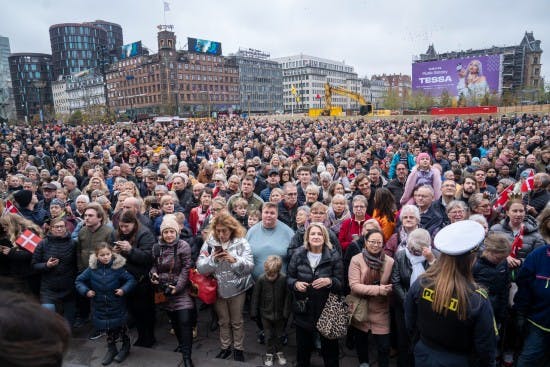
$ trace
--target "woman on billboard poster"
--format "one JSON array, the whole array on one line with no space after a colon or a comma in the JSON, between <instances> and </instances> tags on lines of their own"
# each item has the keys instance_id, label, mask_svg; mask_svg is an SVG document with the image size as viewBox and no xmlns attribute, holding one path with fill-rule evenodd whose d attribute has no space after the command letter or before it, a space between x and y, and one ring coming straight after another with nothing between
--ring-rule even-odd
<instances>
[{"instance_id":1,"label":"woman on billboard poster","mask_svg":"<svg viewBox=\"0 0 550 367\"><path fill-rule=\"evenodd\" d=\"M468 65L466 69L464 69L461 63L457 65L457 69L459 80L457 87L457 91L459 96L462 94L465 98L472 97L480 98L490 91L486 78L483 74L482 69L482 63L478 60L472 60Z\"/></svg>"}]
</instances>

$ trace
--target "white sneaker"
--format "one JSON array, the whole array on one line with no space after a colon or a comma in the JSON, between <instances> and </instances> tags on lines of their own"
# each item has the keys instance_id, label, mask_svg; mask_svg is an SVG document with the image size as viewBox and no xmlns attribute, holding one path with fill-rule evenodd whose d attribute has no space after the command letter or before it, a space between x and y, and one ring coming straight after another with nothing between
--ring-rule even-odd
<instances>
[{"instance_id":1,"label":"white sneaker","mask_svg":"<svg viewBox=\"0 0 550 367\"><path fill-rule=\"evenodd\" d=\"M270 353L266 354L264 364L266 366L273 366L273 354L268 354Z\"/></svg>"},{"instance_id":2,"label":"white sneaker","mask_svg":"<svg viewBox=\"0 0 550 367\"><path fill-rule=\"evenodd\" d=\"M276 355L278 362L279 365L286 365L287 363L287 359L285 357L283 352L277 352Z\"/></svg>"}]
</instances>

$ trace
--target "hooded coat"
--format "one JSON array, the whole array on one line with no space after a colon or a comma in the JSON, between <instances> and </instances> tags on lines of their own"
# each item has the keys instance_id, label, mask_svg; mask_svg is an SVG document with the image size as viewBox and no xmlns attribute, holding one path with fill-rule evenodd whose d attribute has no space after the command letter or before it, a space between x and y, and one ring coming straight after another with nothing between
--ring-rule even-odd
<instances>
[{"instance_id":1,"label":"hooded coat","mask_svg":"<svg viewBox=\"0 0 550 367\"><path fill-rule=\"evenodd\" d=\"M545 242L538 230L536 219L526 214L523 224L524 228L523 239L523 246L518 252L518 259L525 259L529 253L538 247L543 246ZM513 243L514 239L513 231L509 224L509 218L505 218L505 219L491 227L491 231L503 233L507 236L511 243Z\"/></svg>"},{"instance_id":2,"label":"hooded coat","mask_svg":"<svg viewBox=\"0 0 550 367\"><path fill-rule=\"evenodd\" d=\"M124 295L128 294L137 284L135 278L125 269L126 259L114 253L111 261L107 264L103 264L99 262L95 254L91 255L89 261L89 267L76 278L76 286L78 293L84 296L89 290L93 290L97 294L91 299L92 309L92 320L95 327L99 330L108 330L120 327L126 324L127 318L127 310L125 297L115 295L115 290L120 288L124 291Z\"/></svg>"}]
</instances>

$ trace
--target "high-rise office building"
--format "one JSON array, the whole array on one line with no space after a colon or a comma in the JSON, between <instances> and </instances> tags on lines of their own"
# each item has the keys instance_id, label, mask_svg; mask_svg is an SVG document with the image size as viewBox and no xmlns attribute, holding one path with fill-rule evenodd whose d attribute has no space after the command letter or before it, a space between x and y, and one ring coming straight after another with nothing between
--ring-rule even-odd
<instances>
[{"instance_id":1,"label":"high-rise office building","mask_svg":"<svg viewBox=\"0 0 550 367\"><path fill-rule=\"evenodd\" d=\"M16 109L18 119L25 119L39 121L43 121L52 118L54 114L53 101L51 86L52 75L51 70L51 55L36 53L14 53L9 58L9 63Z\"/></svg>"},{"instance_id":2,"label":"high-rise office building","mask_svg":"<svg viewBox=\"0 0 550 367\"><path fill-rule=\"evenodd\" d=\"M263 51L247 48L249 49L241 49L235 54L229 56L229 60L239 67L239 80L240 102L242 110L246 111L250 110L251 113L273 113L283 110L283 84L282 69L280 64L269 59L270 55Z\"/></svg>"},{"instance_id":3,"label":"high-rise office building","mask_svg":"<svg viewBox=\"0 0 550 367\"><path fill-rule=\"evenodd\" d=\"M0 36L0 120L11 119L15 118L15 109L9 65L8 57L11 55L9 38Z\"/></svg>"},{"instance_id":4,"label":"high-rise office building","mask_svg":"<svg viewBox=\"0 0 550 367\"><path fill-rule=\"evenodd\" d=\"M96 22L78 23L65 23L52 25L49 30L52 55L52 69L54 81L61 76L66 76L86 70L91 69L99 69L104 60L102 55L107 55L110 50L118 48L122 46L122 28L116 24L103 21L94 21Z\"/></svg>"}]
</instances>

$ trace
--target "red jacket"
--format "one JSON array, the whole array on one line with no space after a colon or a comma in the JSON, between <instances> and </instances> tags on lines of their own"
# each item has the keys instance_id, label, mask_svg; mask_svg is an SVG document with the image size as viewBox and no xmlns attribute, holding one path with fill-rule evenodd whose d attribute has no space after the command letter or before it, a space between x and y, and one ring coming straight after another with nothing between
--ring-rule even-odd
<instances>
[{"instance_id":1,"label":"red jacket","mask_svg":"<svg viewBox=\"0 0 550 367\"><path fill-rule=\"evenodd\" d=\"M353 241L353 235L361 235L362 229L364 222L372 218L366 213L365 219L361 221L357 221L354 216L343 221L340 230L338 238L342 248L342 252L345 252L350 243Z\"/></svg>"}]
</instances>

